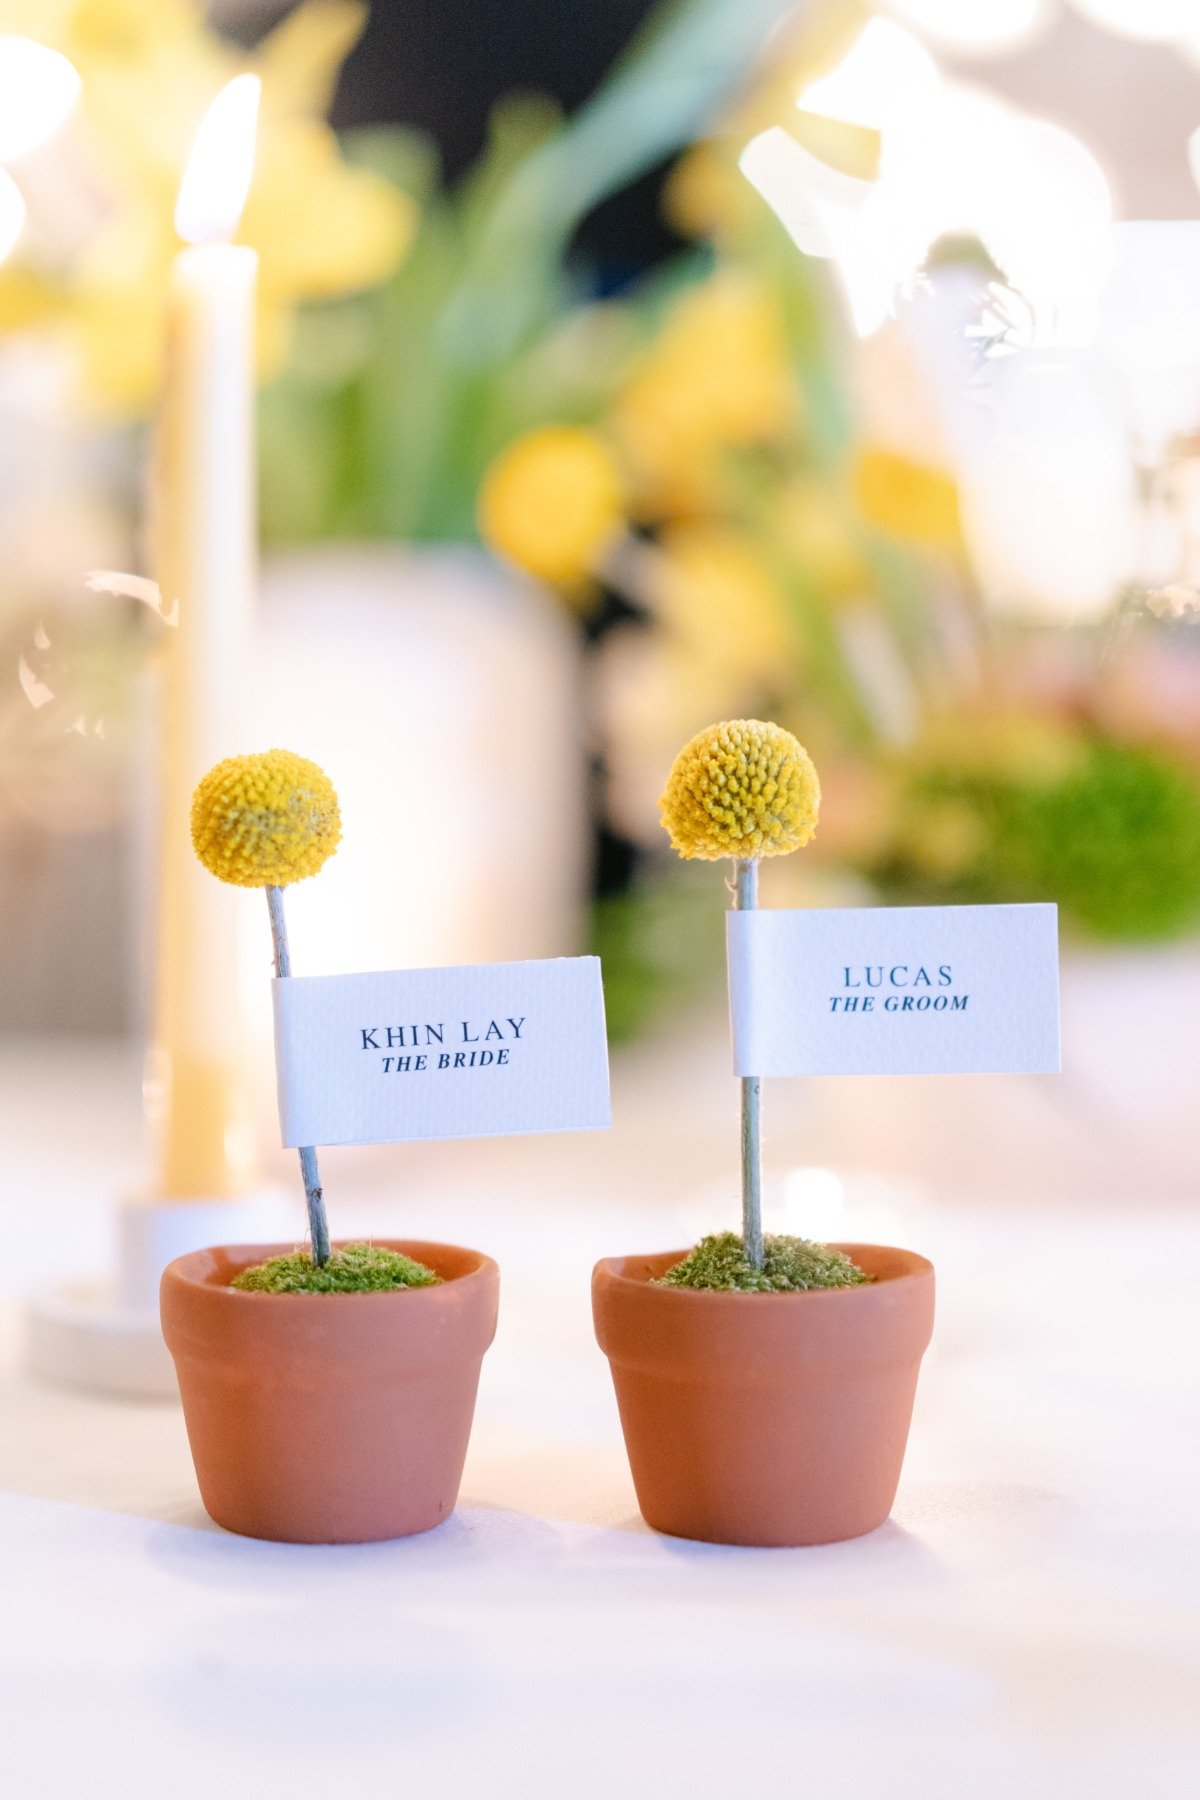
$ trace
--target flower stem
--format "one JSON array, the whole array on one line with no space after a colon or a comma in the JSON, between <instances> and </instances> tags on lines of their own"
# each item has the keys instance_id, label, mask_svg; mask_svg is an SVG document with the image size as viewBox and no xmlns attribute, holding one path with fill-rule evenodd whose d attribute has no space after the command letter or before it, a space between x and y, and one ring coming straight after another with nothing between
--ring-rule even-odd
<instances>
[{"instance_id":1,"label":"flower stem","mask_svg":"<svg viewBox=\"0 0 1200 1800\"><path fill-rule=\"evenodd\" d=\"M315 1147L307 1146L298 1150L309 1220L312 1261L319 1268L329 1262L330 1242L316 1151ZM271 926L275 971L277 978L291 977L291 965L282 888L273 884L265 888Z\"/></svg>"},{"instance_id":2,"label":"flower stem","mask_svg":"<svg viewBox=\"0 0 1200 1800\"><path fill-rule=\"evenodd\" d=\"M743 1240L747 1260L754 1271L761 1271L764 1263L761 1196L762 1190L761 1145L761 1099L759 1076L743 1076L741 1080L741 1153ZM739 911L756 909L758 901L758 859L736 859L736 907Z\"/></svg>"}]
</instances>

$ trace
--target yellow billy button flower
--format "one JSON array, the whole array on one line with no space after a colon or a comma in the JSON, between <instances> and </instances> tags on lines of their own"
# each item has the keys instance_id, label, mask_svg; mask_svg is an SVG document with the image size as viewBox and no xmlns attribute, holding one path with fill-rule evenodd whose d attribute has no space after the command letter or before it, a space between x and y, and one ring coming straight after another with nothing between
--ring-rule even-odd
<instances>
[{"instance_id":1,"label":"yellow billy button flower","mask_svg":"<svg viewBox=\"0 0 1200 1800\"><path fill-rule=\"evenodd\" d=\"M491 464L479 494L479 524L484 539L496 553L552 586L570 589L584 586L596 572L603 556L624 530L623 485L613 456L599 435L582 427L553 426L532 430L510 443Z\"/></svg>"},{"instance_id":2,"label":"yellow billy button flower","mask_svg":"<svg viewBox=\"0 0 1200 1800\"><path fill-rule=\"evenodd\" d=\"M676 851L683 859L755 858L789 853L808 843L815 833L820 802L818 773L806 751L792 734L772 723L740 719L716 724L697 734L677 755L660 802L662 822Z\"/></svg>"},{"instance_id":3,"label":"yellow billy button flower","mask_svg":"<svg viewBox=\"0 0 1200 1800\"><path fill-rule=\"evenodd\" d=\"M333 785L320 766L292 752L278 749L262 753L233 757L220 762L201 780L193 796L191 815L192 842L198 858L208 871L225 882L246 887L284 886L317 873L336 849L341 835L339 803Z\"/></svg>"}]
</instances>

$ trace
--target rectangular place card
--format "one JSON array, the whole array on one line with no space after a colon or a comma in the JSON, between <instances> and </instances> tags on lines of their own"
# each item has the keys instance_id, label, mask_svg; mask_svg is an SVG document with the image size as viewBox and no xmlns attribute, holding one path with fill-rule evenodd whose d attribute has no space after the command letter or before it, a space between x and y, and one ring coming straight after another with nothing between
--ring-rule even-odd
<instances>
[{"instance_id":1,"label":"rectangular place card","mask_svg":"<svg viewBox=\"0 0 1200 1800\"><path fill-rule=\"evenodd\" d=\"M603 994L599 959L580 957L444 968L277 979L274 984L276 1063L282 1140L285 1147L374 1143L607 1128L611 1121Z\"/></svg>"},{"instance_id":2,"label":"rectangular place card","mask_svg":"<svg viewBox=\"0 0 1200 1800\"><path fill-rule=\"evenodd\" d=\"M735 1074L759 1076L1056 1072L1060 1069L1058 986L1057 908L1052 904L911 908L731 911L727 916L727 943Z\"/></svg>"}]
</instances>

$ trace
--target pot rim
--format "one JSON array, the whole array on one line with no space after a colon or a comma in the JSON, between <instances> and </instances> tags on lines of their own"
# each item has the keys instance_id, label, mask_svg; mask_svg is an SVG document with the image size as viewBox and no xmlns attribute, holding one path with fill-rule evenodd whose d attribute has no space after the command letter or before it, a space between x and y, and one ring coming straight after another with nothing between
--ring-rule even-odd
<instances>
[{"instance_id":1,"label":"pot rim","mask_svg":"<svg viewBox=\"0 0 1200 1800\"><path fill-rule=\"evenodd\" d=\"M448 1251L475 1259L473 1266L443 1277L438 1283L420 1287L358 1292L308 1295L239 1290L230 1285L235 1273L273 1256L295 1252L297 1244L219 1244L193 1251L174 1259L164 1270L162 1280L180 1284L184 1289L225 1296L225 1304L259 1304L291 1299L316 1298L342 1302L388 1304L400 1296L427 1304L448 1288L461 1288L462 1284L499 1277L499 1266L493 1258L471 1248L438 1240L355 1236L333 1240L331 1247L338 1250L348 1244L366 1242L376 1247L395 1250L434 1267L428 1254ZM215 1256L224 1259L224 1266L215 1271L207 1260Z\"/></svg>"},{"instance_id":2,"label":"pot rim","mask_svg":"<svg viewBox=\"0 0 1200 1800\"><path fill-rule=\"evenodd\" d=\"M906 1266L885 1271L865 1283L834 1287L768 1293L713 1289L697 1289L654 1285L654 1273L627 1274L619 1265L633 1262L665 1264L660 1274L690 1253L686 1248L677 1252L641 1252L623 1256L601 1258L593 1268L593 1287L603 1282L619 1290L636 1290L663 1297L666 1303L729 1305L753 1301L758 1306L787 1307L797 1302L828 1303L878 1293L883 1286L900 1284L934 1275L934 1264L919 1252L896 1246L875 1243L829 1242L824 1247L841 1251L862 1267L864 1258L871 1259L883 1252L889 1258L902 1259Z\"/></svg>"}]
</instances>

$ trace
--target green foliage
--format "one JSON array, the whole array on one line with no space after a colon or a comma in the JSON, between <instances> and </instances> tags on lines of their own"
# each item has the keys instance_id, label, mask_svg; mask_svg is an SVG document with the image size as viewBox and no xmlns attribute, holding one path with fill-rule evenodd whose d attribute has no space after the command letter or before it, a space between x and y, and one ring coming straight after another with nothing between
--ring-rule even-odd
<instances>
[{"instance_id":1,"label":"green foliage","mask_svg":"<svg viewBox=\"0 0 1200 1800\"><path fill-rule=\"evenodd\" d=\"M453 192L441 188L435 152L414 132L378 128L346 139L346 155L385 175L416 200L421 218L414 242L393 279L375 292L309 309L298 317L289 369L261 399L262 521L268 541L290 543L365 536L411 541L473 540L475 499L482 474L497 451L530 425L596 417L628 360L631 328L620 306L584 307L566 263L571 238L593 207L701 135L748 72L770 27L790 8L790 0L670 0L656 14L587 105L565 121L547 101L520 95L499 103L481 161Z\"/></svg>"},{"instance_id":2,"label":"green foliage","mask_svg":"<svg viewBox=\"0 0 1200 1800\"><path fill-rule=\"evenodd\" d=\"M747 1260L742 1237L731 1231L706 1236L687 1256L658 1279L656 1285L703 1290L755 1293L777 1293L850 1286L863 1283L870 1278L842 1252L794 1236L766 1236L764 1240L764 1268L757 1272Z\"/></svg>"},{"instance_id":3,"label":"green foliage","mask_svg":"<svg viewBox=\"0 0 1200 1800\"><path fill-rule=\"evenodd\" d=\"M616 1045L633 1039L673 1009L718 991L724 979L724 918L727 896L721 881L694 880L694 871L671 868L667 874L650 876L628 891L602 898L593 906L588 952L603 959L606 1016L609 1040Z\"/></svg>"},{"instance_id":4,"label":"green foliage","mask_svg":"<svg viewBox=\"0 0 1200 1800\"><path fill-rule=\"evenodd\" d=\"M242 1291L269 1293L355 1293L388 1291L437 1285L442 1280L433 1270L399 1252L363 1243L357 1243L333 1250L326 1265L317 1268L306 1251L301 1250L276 1257L242 1271L232 1282L233 1287Z\"/></svg>"},{"instance_id":5,"label":"green foliage","mask_svg":"<svg viewBox=\"0 0 1200 1800\"><path fill-rule=\"evenodd\" d=\"M873 873L887 890L938 903L993 901L1057 901L1065 928L1087 938L1116 941L1155 941L1181 936L1200 923L1200 783L1185 765L1141 746L1095 738L1084 741L1066 763L1039 778L1035 770L957 769L945 762L916 770L903 788L894 844ZM962 821L961 852L941 867L926 854L946 820Z\"/></svg>"}]
</instances>

